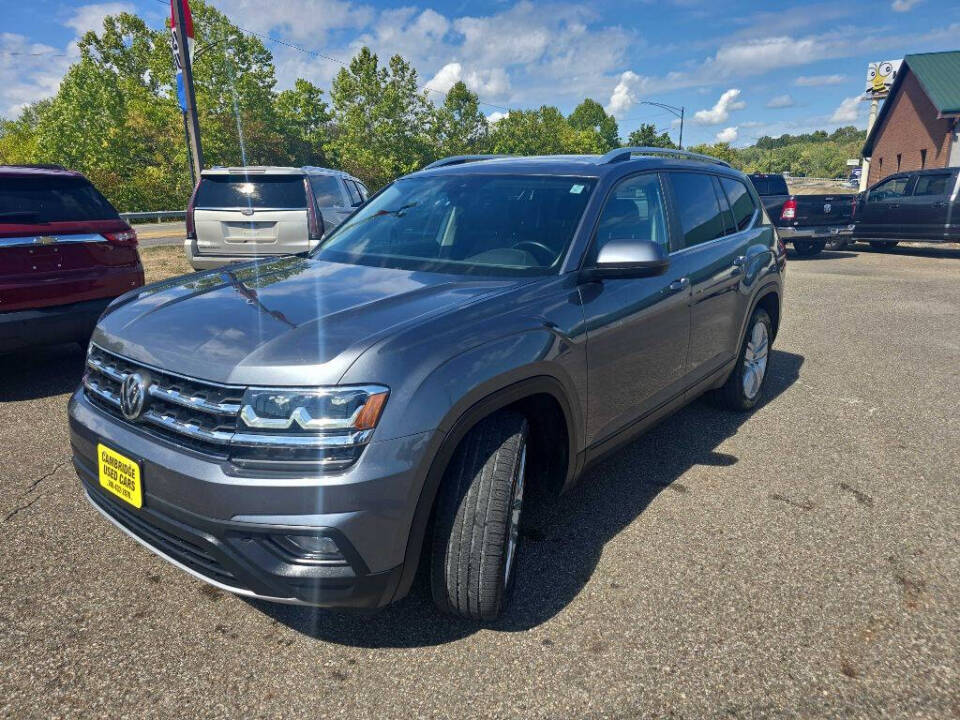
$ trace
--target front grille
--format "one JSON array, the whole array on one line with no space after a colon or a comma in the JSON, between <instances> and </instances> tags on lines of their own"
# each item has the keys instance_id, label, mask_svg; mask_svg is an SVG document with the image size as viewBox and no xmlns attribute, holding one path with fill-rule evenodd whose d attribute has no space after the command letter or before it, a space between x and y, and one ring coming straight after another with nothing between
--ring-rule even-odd
<instances>
[{"instance_id":1,"label":"front grille","mask_svg":"<svg viewBox=\"0 0 960 720\"><path fill-rule=\"evenodd\" d=\"M199 545L168 532L110 501L101 498L95 493L90 493L91 497L98 507L118 523L152 547L202 575L227 585L238 586L234 575L228 570L211 554Z\"/></svg>"},{"instance_id":2,"label":"front grille","mask_svg":"<svg viewBox=\"0 0 960 720\"><path fill-rule=\"evenodd\" d=\"M121 421L176 444L219 459L229 459L235 466L283 471L294 471L318 468L326 471L346 468L357 460L371 437L373 430L317 434L309 433L277 433L245 428L239 419L245 388L187 378L118 356L91 343L83 385L86 397L99 408ZM134 421L128 420L121 410L121 384L131 373L138 373L146 379L147 397L143 411Z\"/></svg>"},{"instance_id":3,"label":"front grille","mask_svg":"<svg viewBox=\"0 0 960 720\"><path fill-rule=\"evenodd\" d=\"M237 428L237 420L244 388L216 384L185 378L142 365L107 352L96 346L91 346L83 383L87 397L112 415L126 422L120 409L120 386L127 375L136 371L148 378L148 403L138 422L142 423L159 435L202 451L225 456Z\"/></svg>"}]
</instances>

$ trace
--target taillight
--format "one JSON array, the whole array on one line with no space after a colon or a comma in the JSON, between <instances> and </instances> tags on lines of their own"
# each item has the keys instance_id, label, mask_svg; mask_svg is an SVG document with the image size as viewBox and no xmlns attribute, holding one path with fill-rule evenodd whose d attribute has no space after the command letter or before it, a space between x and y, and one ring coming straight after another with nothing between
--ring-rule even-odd
<instances>
[{"instance_id":1,"label":"taillight","mask_svg":"<svg viewBox=\"0 0 960 720\"><path fill-rule=\"evenodd\" d=\"M317 209L315 196L311 185L308 178L304 178L304 183L307 201L308 229L308 238L311 240L321 240L323 232L323 226L322 219L319 218Z\"/></svg>"},{"instance_id":2,"label":"taillight","mask_svg":"<svg viewBox=\"0 0 960 720\"><path fill-rule=\"evenodd\" d=\"M136 233L132 228L128 230L119 232L103 233L103 235L111 245L130 247L135 247L138 245L138 241Z\"/></svg>"},{"instance_id":3,"label":"taillight","mask_svg":"<svg viewBox=\"0 0 960 720\"><path fill-rule=\"evenodd\" d=\"M195 208L195 201L200 182L198 181L191 195L187 208L185 217L186 237L188 239L196 239L196 233L194 216Z\"/></svg>"},{"instance_id":4,"label":"taillight","mask_svg":"<svg viewBox=\"0 0 960 720\"><path fill-rule=\"evenodd\" d=\"M797 206L796 199L790 198L783 205L781 213L781 220L793 220L796 218Z\"/></svg>"}]
</instances>

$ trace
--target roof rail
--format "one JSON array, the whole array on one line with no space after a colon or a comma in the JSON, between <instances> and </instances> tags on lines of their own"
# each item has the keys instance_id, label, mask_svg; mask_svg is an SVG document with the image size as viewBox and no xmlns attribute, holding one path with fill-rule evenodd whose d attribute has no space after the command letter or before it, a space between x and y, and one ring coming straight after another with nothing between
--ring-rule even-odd
<instances>
[{"instance_id":1,"label":"roof rail","mask_svg":"<svg viewBox=\"0 0 960 720\"><path fill-rule=\"evenodd\" d=\"M462 164L477 161L505 157L507 155L499 154L474 154L472 155L461 155L451 156L439 159L425 166L423 170Z\"/></svg>"},{"instance_id":2,"label":"roof rail","mask_svg":"<svg viewBox=\"0 0 960 720\"><path fill-rule=\"evenodd\" d=\"M673 149L652 147L624 147L609 151L598 160L598 164L607 164L629 160L634 155L662 155L711 163L723 166L730 167L729 163L714 157L702 154Z\"/></svg>"}]
</instances>

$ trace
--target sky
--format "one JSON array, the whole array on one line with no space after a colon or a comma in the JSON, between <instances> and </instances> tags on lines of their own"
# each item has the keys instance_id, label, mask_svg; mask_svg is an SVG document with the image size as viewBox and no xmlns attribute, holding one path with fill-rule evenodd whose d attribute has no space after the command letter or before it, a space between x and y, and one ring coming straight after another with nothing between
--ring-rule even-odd
<instances>
[{"instance_id":1,"label":"sky","mask_svg":"<svg viewBox=\"0 0 960 720\"><path fill-rule=\"evenodd\" d=\"M793 134L848 125L865 127L868 104L860 101L868 62L899 58L910 53L960 49L960 4L954 0L845 0L829 2L726 2L715 0L593 0L589 3L499 0L400 1L386 0L212 0L238 26L346 62L365 44L385 59L397 52L413 63L435 101L459 79L480 96L483 111L494 121L508 109L555 105L568 112L587 96L597 100L618 118L622 137L647 122L677 138L679 122L669 111L643 103L656 102L685 108L684 145L723 140L742 147L765 135ZM122 0L98 4L69 0L2 1L3 26L0 30L0 115L13 118L24 105L55 93L65 70L77 57L76 41L86 30L100 28L103 16L123 10L135 12L160 29L169 10L163 0ZM298 76L327 89L341 64L267 40L277 66L278 90L290 86Z\"/></svg>"}]
</instances>

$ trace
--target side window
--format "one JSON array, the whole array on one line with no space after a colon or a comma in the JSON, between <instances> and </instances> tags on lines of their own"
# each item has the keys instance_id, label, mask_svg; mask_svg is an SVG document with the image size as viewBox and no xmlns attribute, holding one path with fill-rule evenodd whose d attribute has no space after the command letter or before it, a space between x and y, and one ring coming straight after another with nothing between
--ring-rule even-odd
<instances>
[{"instance_id":1,"label":"side window","mask_svg":"<svg viewBox=\"0 0 960 720\"><path fill-rule=\"evenodd\" d=\"M713 176L705 173L669 172L668 174L674 193L681 230L683 234L683 247L689 247L716 239L724 235L725 229L722 211L714 187Z\"/></svg>"},{"instance_id":2,"label":"side window","mask_svg":"<svg viewBox=\"0 0 960 720\"><path fill-rule=\"evenodd\" d=\"M952 188L952 175L947 173L939 174L922 175L918 176L917 182L913 194L916 196L939 196L946 195Z\"/></svg>"},{"instance_id":3,"label":"side window","mask_svg":"<svg viewBox=\"0 0 960 720\"><path fill-rule=\"evenodd\" d=\"M310 175L309 179L318 207L324 207L339 206L342 202L341 195L335 178L328 175Z\"/></svg>"},{"instance_id":4,"label":"side window","mask_svg":"<svg viewBox=\"0 0 960 720\"><path fill-rule=\"evenodd\" d=\"M591 261L595 259L603 246L612 240L649 240L661 245L665 248L669 248L669 236L664 209L663 195L659 177L655 172L624 179L614 189L601 213L595 242L591 254Z\"/></svg>"},{"instance_id":5,"label":"side window","mask_svg":"<svg viewBox=\"0 0 960 720\"><path fill-rule=\"evenodd\" d=\"M898 177L887 180L874 187L869 193L868 202L871 203L900 198L904 196L909 181L909 177Z\"/></svg>"},{"instance_id":6,"label":"side window","mask_svg":"<svg viewBox=\"0 0 960 720\"><path fill-rule=\"evenodd\" d=\"M737 232L743 231L748 228L756 210L754 201L746 186L740 181L725 177L719 179L726 197L732 210Z\"/></svg>"},{"instance_id":7,"label":"side window","mask_svg":"<svg viewBox=\"0 0 960 720\"><path fill-rule=\"evenodd\" d=\"M356 181L356 184L360 191L363 200L366 201L369 196L369 192L366 186L362 182Z\"/></svg>"},{"instance_id":8,"label":"side window","mask_svg":"<svg viewBox=\"0 0 960 720\"><path fill-rule=\"evenodd\" d=\"M356 186L353 182L348 180L343 180L346 187L351 200L351 204L356 204L362 201L359 191Z\"/></svg>"}]
</instances>

